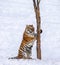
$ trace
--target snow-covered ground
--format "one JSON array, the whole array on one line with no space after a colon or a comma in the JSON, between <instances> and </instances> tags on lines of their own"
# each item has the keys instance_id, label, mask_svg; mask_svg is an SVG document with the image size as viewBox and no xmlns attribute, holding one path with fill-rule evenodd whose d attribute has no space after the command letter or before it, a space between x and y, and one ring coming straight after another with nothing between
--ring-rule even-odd
<instances>
[{"instance_id":1,"label":"snow-covered ground","mask_svg":"<svg viewBox=\"0 0 60 65\"><path fill-rule=\"evenodd\" d=\"M36 24L34 11L33 4L32 0L27 1L29 0L0 0L0 65L60 65L60 21L59 23L60 19L60 0L41 0L40 6L41 16L42 26L41 26L43 30L43 33L41 35L41 45L42 55L42 59L41 61L37 59L36 58L36 42L35 44L32 51L32 57L36 59L32 60L22 60L24 59L18 60L8 60L9 57L12 57L17 56L19 46L21 42L23 33L24 30L26 25L29 24L33 24L36 28Z\"/></svg>"}]
</instances>

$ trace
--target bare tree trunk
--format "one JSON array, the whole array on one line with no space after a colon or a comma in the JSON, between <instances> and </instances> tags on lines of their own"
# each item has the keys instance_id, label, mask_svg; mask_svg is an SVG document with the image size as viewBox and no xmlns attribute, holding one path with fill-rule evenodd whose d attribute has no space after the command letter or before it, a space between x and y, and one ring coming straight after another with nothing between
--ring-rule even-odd
<instances>
[{"instance_id":1,"label":"bare tree trunk","mask_svg":"<svg viewBox=\"0 0 60 65\"><path fill-rule=\"evenodd\" d=\"M34 8L36 16L37 29L37 58L40 59L41 59L41 40L40 37L41 39L40 34L41 22L40 13L39 6L40 0L37 0L37 2L34 0L33 0Z\"/></svg>"}]
</instances>

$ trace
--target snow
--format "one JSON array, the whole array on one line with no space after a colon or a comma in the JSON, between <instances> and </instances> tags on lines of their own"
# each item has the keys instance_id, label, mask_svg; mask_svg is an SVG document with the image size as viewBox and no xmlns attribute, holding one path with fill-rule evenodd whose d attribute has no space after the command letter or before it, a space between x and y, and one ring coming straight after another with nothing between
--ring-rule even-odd
<instances>
[{"instance_id":1,"label":"snow","mask_svg":"<svg viewBox=\"0 0 60 65\"><path fill-rule=\"evenodd\" d=\"M24 30L26 25L29 24L33 24L35 27L36 29L36 24L35 15L33 7L33 3L32 0L23 0L25 1L21 0L0 0L0 65L60 65L60 35L59 37L60 33L60 13L59 15L60 11L60 0L41 0L40 6L41 16L42 26L41 26L43 30L43 33L41 35L41 44L42 56L42 60L38 60L36 57L36 43L35 43L33 48L32 50L32 54L33 60L23 60L25 59L17 60L18 59L11 60L13 59L9 60L8 59L9 57L13 57L17 56L19 46L21 42Z\"/></svg>"}]
</instances>

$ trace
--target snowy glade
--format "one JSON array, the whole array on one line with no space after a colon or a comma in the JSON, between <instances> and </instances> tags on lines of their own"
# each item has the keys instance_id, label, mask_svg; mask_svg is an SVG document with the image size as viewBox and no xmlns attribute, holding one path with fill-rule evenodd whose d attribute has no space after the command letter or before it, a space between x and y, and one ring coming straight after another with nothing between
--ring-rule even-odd
<instances>
[{"instance_id":1,"label":"snowy glade","mask_svg":"<svg viewBox=\"0 0 60 65\"><path fill-rule=\"evenodd\" d=\"M41 28L43 29L43 33L41 35L41 46L42 56L42 60L38 60L36 57L36 43L35 43L33 48L32 51L32 58L33 56L34 60L22 60L24 59L18 60L17 59L11 60L13 59L9 60L7 59L10 57L18 56L17 55L18 51L18 49L22 40L23 33L26 25L29 24L33 24L35 27L36 29L36 24L35 15L34 11L33 4L32 0L27 1L29 0L0 0L0 65L60 65L60 0L41 0L40 4L41 18Z\"/></svg>"}]
</instances>

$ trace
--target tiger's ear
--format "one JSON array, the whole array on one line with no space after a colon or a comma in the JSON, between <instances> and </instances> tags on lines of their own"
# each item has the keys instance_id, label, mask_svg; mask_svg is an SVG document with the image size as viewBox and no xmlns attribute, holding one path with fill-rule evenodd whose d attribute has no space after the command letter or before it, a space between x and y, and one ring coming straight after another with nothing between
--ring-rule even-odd
<instances>
[{"instance_id":1,"label":"tiger's ear","mask_svg":"<svg viewBox=\"0 0 60 65\"><path fill-rule=\"evenodd\" d=\"M33 23L31 26L33 27Z\"/></svg>"},{"instance_id":2,"label":"tiger's ear","mask_svg":"<svg viewBox=\"0 0 60 65\"><path fill-rule=\"evenodd\" d=\"M25 26L28 27L28 25Z\"/></svg>"},{"instance_id":3,"label":"tiger's ear","mask_svg":"<svg viewBox=\"0 0 60 65\"><path fill-rule=\"evenodd\" d=\"M28 26L33 27L33 23L32 25L26 25L26 27L30 27Z\"/></svg>"}]
</instances>

